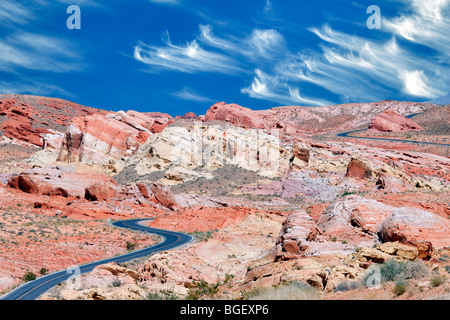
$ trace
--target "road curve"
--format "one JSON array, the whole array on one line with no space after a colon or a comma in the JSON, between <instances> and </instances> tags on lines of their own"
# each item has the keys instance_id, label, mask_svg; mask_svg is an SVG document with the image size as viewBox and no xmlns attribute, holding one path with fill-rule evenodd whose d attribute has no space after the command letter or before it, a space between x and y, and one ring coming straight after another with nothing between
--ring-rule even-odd
<instances>
[{"instance_id":1,"label":"road curve","mask_svg":"<svg viewBox=\"0 0 450 320\"><path fill-rule=\"evenodd\" d=\"M367 131L369 129L361 129L359 130L355 130L347 132L337 134L338 137L345 137L359 139L371 140L386 141L392 142L411 143L416 144L435 145L446 146L450 146L450 144L440 143L429 142L421 141L409 140L390 138L369 137L361 136L355 136L351 134L359 132ZM406 118L411 118L418 115L423 114L421 113L415 113L410 115L406 116Z\"/></svg>"},{"instance_id":2,"label":"road curve","mask_svg":"<svg viewBox=\"0 0 450 320\"><path fill-rule=\"evenodd\" d=\"M186 234L158 229L142 226L140 222L152 219L137 219L135 220L128 220L118 221L110 224L117 227L123 228L155 234L162 236L165 240L160 243L151 247L139 250L119 256L79 266L79 274L83 274L92 271L95 267L106 263L113 262L120 263L150 255L162 251L173 249L193 241L194 237ZM71 268L40 277L35 280L28 282L5 295L0 300L34 300L55 286L73 276L74 269Z\"/></svg>"}]
</instances>

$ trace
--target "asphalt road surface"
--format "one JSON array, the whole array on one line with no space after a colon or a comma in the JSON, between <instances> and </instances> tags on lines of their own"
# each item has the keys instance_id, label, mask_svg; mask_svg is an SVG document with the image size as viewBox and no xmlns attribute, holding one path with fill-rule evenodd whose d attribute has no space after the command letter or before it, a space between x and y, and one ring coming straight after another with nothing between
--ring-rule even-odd
<instances>
[{"instance_id":1,"label":"asphalt road surface","mask_svg":"<svg viewBox=\"0 0 450 320\"><path fill-rule=\"evenodd\" d=\"M165 251L179 247L194 240L194 237L186 234L151 228L140 225L140 222L150 219L138 219L134 220L130 220L118 221L111 224L117 227L146 232L162 236L165 239L160 243L151 247L135 251L119 256L79 266L40 277L35 280L27 282L4 296L0 300L34 300L46 292L60 283L74 276L90 272L97 266L111 262L122 263L130 260L147 256L161 251Z\"/></svg>"},{"instance_id":2,"label":"asphalt road surface","mask_svg":"<svg viewBox=\"0 0 450 320\"><path fill-rule=\"evenodd\" d=\"M423 141L407 140L390 138L368 137L361 136L357 136L353 135L354 133L361 132L368 130L369 129L361 129L359 130L355 130L347 132L337 134L338 137L347 137L359 139L373 140L386 141L394 142L411 143L416 144L435 145L446 146L450 146L450 144L441 143L427 142ZM422 114L420 113L417 113L406 116L406 118L411 118L417 115Z\"/></svg>"}]
</instances>

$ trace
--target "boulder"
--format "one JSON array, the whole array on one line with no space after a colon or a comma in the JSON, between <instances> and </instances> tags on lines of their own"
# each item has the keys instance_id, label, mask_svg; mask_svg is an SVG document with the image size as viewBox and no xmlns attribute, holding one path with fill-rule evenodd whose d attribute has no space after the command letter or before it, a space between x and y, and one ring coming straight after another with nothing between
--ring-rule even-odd
<instances>
[{"instance_id":1,"label":"boulder","mask_svg":"<svg viewBox=\"0 0 450 320\"><path fill-rule=\"evenodd\" d=\"M378 115L371 121L369 125L369 129L384 132L396 132L418 130L422 130L421 126L419 125L411 119L404 117L394 110L390 109L383 112Z\"/></svg>"},{"instance_id":2,"label":"boulder","mask_svg":"<svg viewBox=\"0 0 450 320\"><path fill-rule=\"evenodd\" d=\"M387 192L393 193L402 192L408 191L413 189L414 188L403 180L392 175L385 173L380 173L379 176L378 180L376 183L378 187L378 189L381 189Z\"/></svg>"},{"instance_id":3,"label":"boulder","mask_svg":"<svg viewBox=\"0 0 450 320\"><path fill-rule=\"evenodd\" d=\"M419 257L424 258L429 257L433 248L442 248L450 246L450 224L449 220L418 208L402 207L395 210L390 216L386 218L380 226L379 235L383 242L398 242L414 246L419 249Z\"/></svg>"},{"instance_id":4,"label":"boulder","mask_svg":"<svg viewBox=\"0 0 450 320\"><path fill-rule=\"evenodd\" d=\"M96 183L92 185L91 185L86 188L85 189L85 198L90 201L101 201L112 200L116 197L117 189L115 185L110 183Z\"/></svg>"},{"instance_id":5,"label":"boulder","mask_svg":"<svg viewBox=\"0 0 450 320\"><path fill-rule=\"evenodd\" d=\"M94 192L100 197L100 190L113 190L117 184L111 177L105 174L77 173L72 169L68 167L47 167L45 168L35 168L27 172L21 173L10 178L7 186L15 188L27 193L43 195L74 197L82 199L85 198L87 188ZM107 193L112 196L111 192Z\"/></svg>"},{"instance_id":6,"label":"boulder","mask_svg":"<svg viewBox=\"0 0 450 320\"><path fill-rule=\"evenodd\" d=\"M377 235L379 225L390 215L394 212L396 208L375 200L355 195L350 195L343 200L337 201L331 204L322 214L317 222L319 230L322 230L325 234L348 240L349 239L366 235L373 237Z\"/></svg>"},{"instance_id":7,"label":"boulder","mask_svg":"<svg viewBox=\"0 0 450 320\"><path fill-rule=\"evenodd\" d=\"M263 119L254 111L236 104L227 104L224 102L219 102L214 105L209 109L205 115L205 121L211 121L215 120L226 121L231 123L237 126L248 127L259 129L270 128L269 124Z\"/></svg>"},{"instance_id":8,"label":"boulder","mask_svg":"<svg viewBox=\"0 0 450 320\"><path fill-rule=\"evenodd\" d=\"M51 133L43 134L43 148L46 150L54 150L59 151L61 148L63 141L64 137L63 133L56 132L58 133Z\"/></svg>"},{"instance_id":9,"label":"boulder","mask_svg":"<svg viewBox=\"0 0 450 320\"><path fill-rule=\"evenodd\" d=\"M308 147L304 144L298 141L295 141L293 145L293 153L296 158L306 163L309 163L310 155L310 151Z\"/></svg>"},{"instance_id":10,"label":"boulder","mask_svg":"<svg viewBox=\"0 0 450 320\"><path fill-rule=\"evenodd\" d=\"M349 163L347 167L346 177L354 178L359 179L368 179L372 178L372 171L368 164L361 160L356 158L352 158Z\"/></svg>"},{"instance_id":11,"label":"boulder","mask_svg":"<svg viewBox=\"0 0 450 320\"><path fill-rule=\"evenodd\" d=\"M377 246L377 249L388 254L397 256L404 259L413 260L419 257L419 252L418 248L399 243L400 242L387 242Z\"/></svg>"},{"instance_id":12,"label":"boulder","mask_svg":"<svg viewBox=\"0 0 450 320\"><path fill-rule=\"evenodd\" d=\"M151 191L159 203L160 203L164 206L172 210L174 210L178 209L178 206L174 199L173 195L169 187L166 186L161 183L157 182L156 182L151 186Z\"/></svg>"},{"instance_id":13,"label":"boulder","mask_svg":"<svg viewBox=\"0 0 450 320\"><path fill-rule=\"evenodd\" d=\"M302 210L291 213L283 223L282 228L278 237L276 245L277 251L277 256L276 260L284 260L295 259L302 255L308 248L308 242L313 240L317 233L316 226L313 220L305 211Z\"/></svg>"}]
</instances>

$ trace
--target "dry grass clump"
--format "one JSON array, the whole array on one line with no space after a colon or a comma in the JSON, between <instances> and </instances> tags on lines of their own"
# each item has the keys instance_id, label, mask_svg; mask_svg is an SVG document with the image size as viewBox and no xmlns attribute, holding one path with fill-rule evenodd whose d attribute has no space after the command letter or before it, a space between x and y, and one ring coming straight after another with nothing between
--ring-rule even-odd
<instances>
[{"instance_id":1,"label":"dry grass clump","mask_svg":"<svg viewBox=\"0 0 450 320\"><path fill-rule=\"evenodd\" d=\"M270 287L261 289L257 289L250 294L249 300L320 300L320 294L318 290L304 283L298 282L293 282L288 284L282 285L275 287Z\"/></svg>"}]
</instances>

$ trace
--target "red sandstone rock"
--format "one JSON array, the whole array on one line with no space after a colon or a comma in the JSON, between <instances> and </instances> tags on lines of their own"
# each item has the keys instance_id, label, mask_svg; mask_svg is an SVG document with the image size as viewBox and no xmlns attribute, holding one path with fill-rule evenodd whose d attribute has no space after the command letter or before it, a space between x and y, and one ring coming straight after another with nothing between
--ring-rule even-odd
<instances>
[{"instance_id":1,"label":"red sandstone rock","mask_svg":"<svg viewBox=\"0 0 450 320\"><path fill-rule=\"evenodd\" d=\"M388 217L382 224L379 231L380 237L384 242L393 242L398 241L405 244L409 244L418 247L420 252L421 257L425 257L429 255L432 247L437 248L450 247L450 224L449 220L436 215L430 212L414 208L403 207L395 210L393 214Z\"/></svg>"},{"instance_id":2,"label":"red sandstone rock","mask_svg":"<svg viewBox=\"0 0 450 320\"><path fill-rule=\"evenodd\" d=\"M8 183L10 187L21 190L27 193L42 195L49 195L80 198L81 199L85 198L86 193L86 189L94 185L98 185L111 186L112 189L117 184L110 176L103 174L88 174L76 173L72 170L68 168L59 168L54 167L50 168L35 168L28 172L19 174L11 178Z\"/></svg>"},{"instance_id":3,"label":"red sandstone rock","mask_svg":"<svg viewBox=\"0 0 450 320\"><path fill-rule=\"evenodd\" d=\"M101 163L105 161L109 158L116 159L134 154L147 139L151 134L148 130L134 123L127 116L126 121L124 114L114 115L116 114L103 115L95 114L82 118L75 118L69 126L66 133L58 159L58 161L71 162L90 162Z\"/></svg>"},{"instance_id":4,"label":"red sandstone rock","mask_svg":"<svg viewBox=\"0 0 450 320\"><path fill-rule=\"evenodd\" d=\"M114 200L116 196L117 191L117 187L114 184L110 183L95 183L85 188L85 197L87 200L94 201L99 201Z\"/></svg>"},{"instance_id":5,"label":"red sandstone rock","mask_svg":"<svg viewBox=\"0 0 450 320\"><path fill-rule=\"evenodd\" d=\"M156 199L164 206L172 210L177 210L178 206L175 201L172 193L169 187L166 186L158 182L157 182L152 185L151 190Z\"/></svg>"},{"instance_id":6,"label":"red sandstone rock","mask_svg":"<svg viewBox=\"0 0 450 320\"><path fill-rule=\"evenodd\" d=\"M72 118L97 113L105 114L106 111L90 108L60 99L34 96L6 94L0 96L0 117L0 129L5 136L36 145L42 147L43 143L42 135L50 133L63 132Z\"/></svg>"},{"instance_id":7,"label":"red sandstone rock","mask_svg":"<svg viewBox=\"0 0 450 320\"><path fill-rule=\"evenodd\" d=\"M205 116L205 121L211 121L215 120L226 121L231 123L237 126L241 126L254 128L261 129L265 128L269 128L269 124L264 120L258 116L256 112L248 108L243 107L236 104L227 104L224 102L219 102L212 106L207 112Z\"/></svg>"},{"instance_id":8,"label":"red sandstone rock","mask_svg":"<svg viewBox=\"0 0 450 320\"><path fill-rule=\"evenodd\" d=\"M302 144L298 141L295 141L293 145L293 150L294 156L303 161L307 163L309 163L310 155L310 151L306 146Z\"/></svg>"},{"instance_id":9,"label":"red sandstone rock","mask_svg":"<svg viewBox=\"0 0 450 320\"><path fill-rule=\"evenodd\" d=\"M185 114L183 118L186 119L196 119L197 117L197 115L196 114L192 112L189 112Z\"/></svg>"},{"instance_id":10,"label":"red sandstone rock","mask_svg":"<svg viewBox=\"0 0 450 320\"><path fill-rule=\"evenodd\" d=\"M290 214L283 224L282 229L278 237L276 246L277 250L277 260L284 260L295 259L302 255L308 248L308 242L313 240L317 234L316 225L310 216L304 211L298 211Z\"/></svg>"},{"instance_id":11,"label":"red sandstone rock","mask_svg":"<svg viewBox=\"0 0 450 320\"><path fill-rule=\"evenodd\" d=\"M354 178L359 179L370 179L372 176L372 171L368 165L364 162L363 161L358 159L352 158L348 165L347 170L346 177Z\"/></svg>"},{"instance_id":12,"label":"red sandstone rock","mask_svg":"<svg viewBox=\"0 0 450 320\"><path fill-rule=\"evenodd\" d=\"M317 222L319 229L323 231L327 235L347 240L353 238L367 239L367 235L371 237L376 236L380 224L390 215L394 212L396 208L371 199L367 199L359 196L348 196L342 201L338 201L329 206L323 213Z\"/></svg>"},{"instance_id":13,"label":"red sandstone rock","mask_svg":"<svg viewBox=\"0 0 450 320\"><path fill-rule=\"evenodd\" d=\"M389 109L376 116L370 123L369 128L373 130L385 132L397 132L415 130L423 130L420 126L411 119L405 117L401 115L397 112L395 110Z\"/></svg>"},{"instance_id":14,"label":"red sandstone rock","mask_svg":"<svg viewBox=\"0 0 450 320\"><path fill-rule=\"evenodd\" d=\"M414 189L413 188L413 187L402 180L391 175L387 174L381 173L377 182L378 188L391 193L397 193L406 191Z\"/></svg>"}]
</instances>

